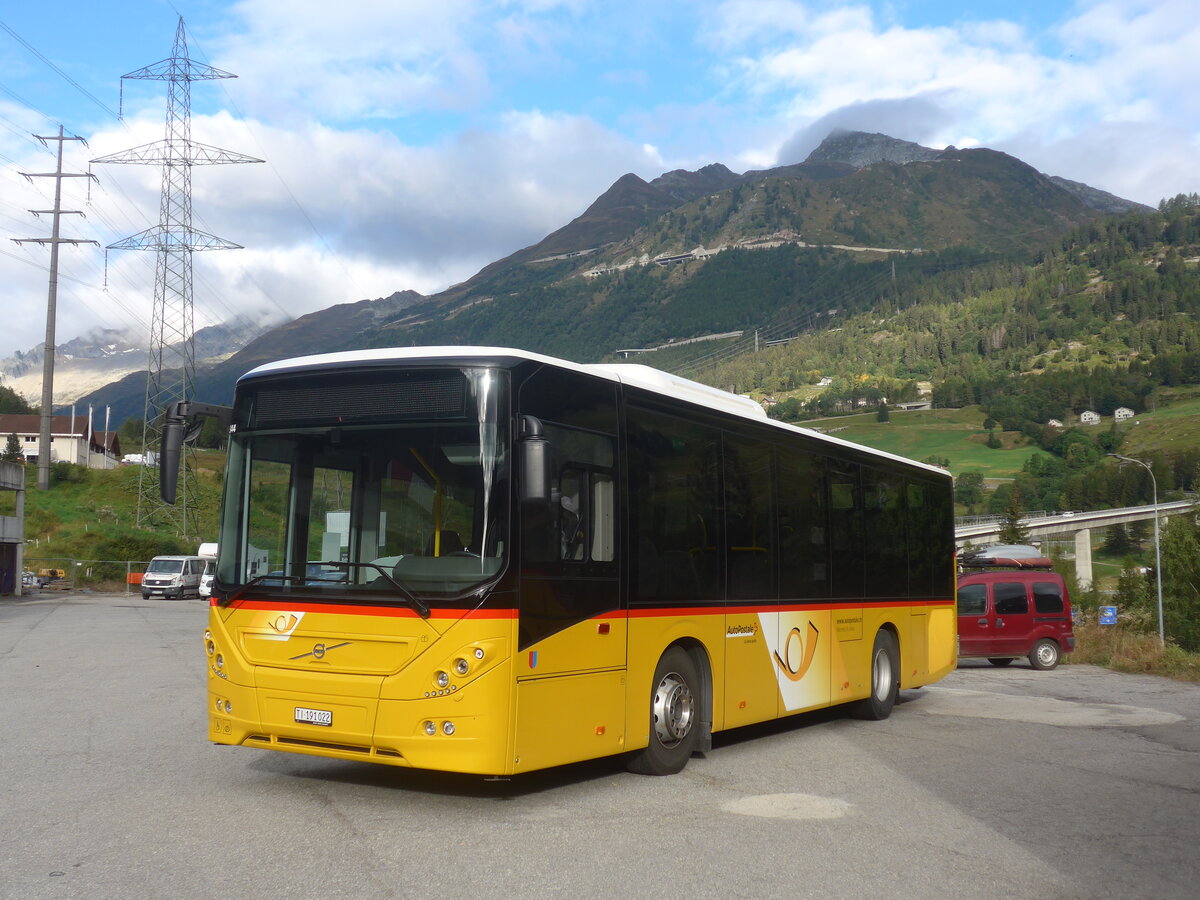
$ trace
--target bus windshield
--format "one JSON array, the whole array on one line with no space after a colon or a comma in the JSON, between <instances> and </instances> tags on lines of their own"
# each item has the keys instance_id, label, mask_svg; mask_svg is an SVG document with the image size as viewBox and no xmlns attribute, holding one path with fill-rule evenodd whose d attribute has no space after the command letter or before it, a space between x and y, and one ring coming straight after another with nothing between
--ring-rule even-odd
<instances>
[{"instance_id":1,"label":"bus windshield","mask_svg":"<svg viewBox=\"0 0 1200 900\"><path fill-rule=\"evenodd\" d=\"M492 580L502 571L508 540L507 388L504 374L485 367L448 370L400 370L353 377L310 373L240 387L237 403L239 423L231 435L220 541L222 548L216 582L221 595L249 585L266 593L351 592L376 601L408 602L424 610L426 599L449 600L465 597Z\"/></svg>"}]
</instances>

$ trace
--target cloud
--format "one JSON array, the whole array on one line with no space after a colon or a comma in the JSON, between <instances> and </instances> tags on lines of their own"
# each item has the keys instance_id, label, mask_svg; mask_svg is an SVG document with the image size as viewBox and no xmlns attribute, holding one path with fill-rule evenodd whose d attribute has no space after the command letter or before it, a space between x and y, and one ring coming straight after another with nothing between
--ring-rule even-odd
<instances>
[{"instance_id":1,"label":"cloud","mask_svg":"<svg viewBox=\"0 0 1200 900\"><path fill-rule=\"evenodd\" d=\"M711 42L720 47L737 90L776 116L776 160L798 162L834 127L879 132L933 146L981 144L1013 153L1033 165L1147 203L1180 191L1194 190L1200 178L1200 163L1190 151L1200 140L1200 93L1194 90L1195 59L1200 49L1200 26L1185 0L1107 0L1082 4L1055 29L1037 35L1012 22L966 21L935 27L908 27L880 17L866 3L824 7L773 0L769 16L743 0L720 5Z\"/></svg>"},{"instance_id":2,"label":"cloud","mask_svg":"<svg viewBox=\"0 0 1200 900\"><path fill-rule=\"evenodd\" d=\"M653 147L635 144L586 117L530 111L504 114L488 127L471 128L428 147L408 145L386 130L340 130L316 123L296 128L221 115L192 117L193 139L266 159L266 164L194 167L192 174L193 226L246 248L194 254L196 320L199 327L250 310L274 321L344 302L374 298L409 289L430 294L469 277L485 265L535 242L575 218L624 171L655 175L665 167ZM64 284L59 305L59 333L66 339L101 325L148 334L154 290L154 252L111 251L105 287L102 253L63 253ZM96 165L99 180L88 209L87 235L107 245L157 223L162 172L155 166ZM162 122L149 112L129 121L129 132L115 127L91 137L90 156L104 156L160 138ZM36 249L27 250L27 266L0 257L1 270L15 269L30 293L44 299L46 274ZM33 323L8 335L14 349L26 349L41 341L43 327ZM22 183L27 208L48 208L33 187Z\"/></svg>"},{"instance_id":3,"label":"cloud","mask_svg":"<svg viewBox=\"0 0 1200 900\"><path fill-rule=\"evenodd\" d=\"M835 129L884 133L892 137L923 144L935 141L953 120L953 115L932 96L919 96L892 100L871 100L834 110L800 129L779 148L776 165L799 164Z\"/></svg>"},{"instance_id":4,"label":"cloud","mask_svg":"<svg viewBox=\"0 0 1200 900\"><path fill-rule=\"evenodd\" d=\"M233 6L226 30L215 40L214 65L240 75L237 90L247 114L267 120L316 119L338 121L396 117L427 109L463 108L477 104L487 94L488 82L480 52L473 46L472 35L478 21L480 4L471 0L443 0L437 3L354 1L330 3L319 0L243 0Z\"/></svg>"}]
</instances>

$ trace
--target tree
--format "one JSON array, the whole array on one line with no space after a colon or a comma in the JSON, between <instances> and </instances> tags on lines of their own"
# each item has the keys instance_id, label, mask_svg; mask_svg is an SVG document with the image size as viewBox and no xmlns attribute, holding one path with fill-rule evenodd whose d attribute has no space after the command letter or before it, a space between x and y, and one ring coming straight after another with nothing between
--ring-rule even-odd
<instances>
[{"instance_id":1,"label":"tree","mask_svg":"<svg viewBox=\"0 0 1200 900\"><path fill-rule=\"evenodd\" d=\"M200 433L196 441L196 446L208 449L223 449L228 437L228 426L223 426L216 417L206 417Z\"/></svg>"},{"instance_id":2,"label":"tree","mask_svg":"<svg viewBox=\"0 0 1200 900\"><path fill-rule=\"evenodd\" d=\"M1024 511L1020 490L1014 486L1010 493L1009 500L1003 519L1003 525L998 537L1000 544L1022 544L1027 543L1027 536L1020 524Z\"/></svg>"},{"instance_id":3,"label":"tree","mask_svg":"<svg viewBox=\"0 0 1200 900\"><path fill-rule=\"evenodd\" d=\"M1108 527L1102 548L1105 552L1117 556L1125 556L1131 553L1134 548L1125 525L1118 524Z\"/></svg>"},{"instance_id":4,"label":"tree","mask_svg":"<svg viewBox=\"0 0 1200 900\"><path fill-rule=\"evenodd\" d=\"M876 419L877 422L885 423L890 422L890 415L888 406L886 402L880 402L878 408Z\"/></svg>"},{"instance_id":5,"label":"tree","mask_svg":"<svg viewBox=\"0 0 1200 900\"><path fill-rule=\"evenodd\" d=\"M955 479L954 494L956 502L973 508L975 504L981 503L984 499L983 482L983 473L979 471L968 471L962 473Z\"/></svg>"},{"instance_id":6,"label":"tree","mask_svg":"<svg viewBox=\"0 0 1200 900\"><path fill-rule=\"evenodd\" d=\"M0 456L0 460L8 462L25 463L21 441L15 433L10 433L7 440L6 448Z\"/></svg>"},{"instance_id":7,"label":"tree","mask_svg":"<svg viewBox=\"0 0 1200 900\"><path fill-rule=\"evenodd\" d=\"M1193 652L1200 652L1200 526L1192 516L1183 515L1170 518L1163 530L1161 541L1164 624L1166 635L1184 649Z\"/></svg>"},{"instance_id":8,"label":"tree","mask_svg":"<svg viewBox=\"0 0 1200 900\"><path fill-rule=\"evenodd\" d=\"M1151 608L1150 599L1151 594L1150 585L1145 576L1130 556L1125 556L1116 589L1115 601L1122 609L1129 610L1147 611Z\"/></svg>"},{"instance_id":9,"label":"tree","mask_svg":"<svg viewBox=\"0 0 1200 900\"><path fill-rule=\"evenodd\" d=\"M35 409L12 389L0 384L0 414L21 414L26 415L34 413Z\"/></svg>"}]
</instances>

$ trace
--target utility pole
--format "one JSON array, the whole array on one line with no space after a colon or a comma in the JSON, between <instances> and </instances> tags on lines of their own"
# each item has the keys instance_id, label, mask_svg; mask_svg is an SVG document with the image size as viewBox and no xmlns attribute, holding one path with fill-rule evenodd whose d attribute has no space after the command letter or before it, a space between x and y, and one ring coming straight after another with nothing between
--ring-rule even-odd
<instances>
[{"instance_id":1,"label":"utility pole","mask_svg":"<svg viewBox=\"0 0 1200 900\"><path fill-rule=\"evenodd\" d=\"M108 249L146 249L158 253L144 412L143 451L147 454L161 446L161 414L170 403L191 399L195 368L192 255L195 250L240 249L240 245L192 228L191 176L194 165L259 163L264 161L192 141L190 127L191 85L192 81L235 78L233 74L188 59L183 17L179 18L171 57L121 76L125 79L156 80L169 82L165 139L96 159L93 163L162 165L159 225L110 245ZM196 534L198 514L195 492L195 467L190 448L185 448L179 501L174 507L161 501L157 468L143 465L140 476L137 521L141 528L170 522L185 539Z\"/></svg>"},{"instance_id":2,"label":"utility pole","mask_svg":"<svg viewBox=\"0 0 1200 900\"><path fill-rule=\"evenodd\" d=\"M54 208L50 210L29 210L36 216L52 214L52 232L49 238L12 239L17 243L50 244L50 260L46 331L43 349L44 357L39 441L37 486L39 490L48 490L50 485L50 464L52 433L53 375L55 347L55 333L59 248L60 244L98 243L91 240L61 238L60 233L60 219L62 215L74 214L83 215L82 210L61 210L62 179L76 177L91 178L90 173L68 173L63 171L63 146L65 141L81 141L86 147L86 141L77 136L66 137L61 124L57 136L33 135L45 146L47 141L58 141L56 171L51 173L21 173L25 178L46 177L55 178L55 193Z\"/></svg>"}]
</instances>

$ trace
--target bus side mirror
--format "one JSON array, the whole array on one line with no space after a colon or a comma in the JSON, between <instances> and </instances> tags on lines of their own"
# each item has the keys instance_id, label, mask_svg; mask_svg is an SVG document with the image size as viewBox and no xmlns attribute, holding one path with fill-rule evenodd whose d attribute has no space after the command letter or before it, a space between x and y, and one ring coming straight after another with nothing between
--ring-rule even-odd
<instances>
[{"instance_id":1,"label":"bus side mirror","mask_svg":"<svg viewBox=\"0 0 1200 900\"><path fill-rule=\"evenodd\" d=\"M231 408L190 401L180 401L169 404L164 414L162 434L158 462L159 466L160 496L164 502L173 505L176 499L183 444L192 442L198 437L203 425L199 417L212 416L227 426L233 421L233 412Z\"/></svg>"},{"instance_id":2,"label":"bus side mirror","mask_svg":"<svg viewBox=\"0 0 1200 900\"><path fill-rule=\"evenodd\" d=\"M518 492L520 501L524 504L549 504L551 500L549 444L545 437L542 423L536 417L525 415L520 417L518 442L519 450L518 462L519 468Z\"/></svg>"},{"instance_id":3,"label":"bus side mirror","mask_svg":"<svg viewBox=\"0 0 1200 900\"><path fill-rule=\"evenodd\" d=\"M182 447L184 440L187 422L180 410L186 404L177 402L169 405L165 414L158 462L159 466L160 494L162 500L166 503L174 505L176 498Z\"/></svg>"}]
</instances>

